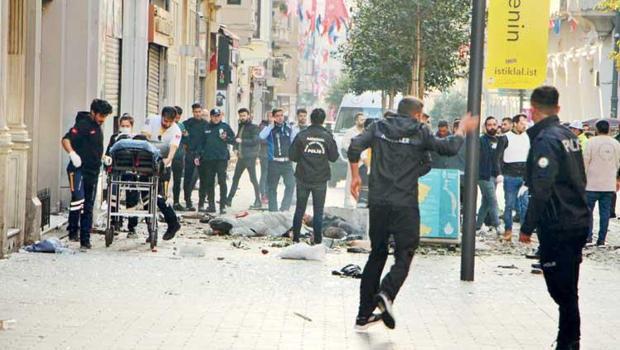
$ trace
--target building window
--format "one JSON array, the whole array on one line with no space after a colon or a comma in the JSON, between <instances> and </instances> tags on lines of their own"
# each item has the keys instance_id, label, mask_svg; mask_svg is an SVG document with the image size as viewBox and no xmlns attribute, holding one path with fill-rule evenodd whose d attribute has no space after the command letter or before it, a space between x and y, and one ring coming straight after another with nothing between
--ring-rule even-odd
<instances>
[{"instance_id":1,"label":"building window","mask_svg":"<svg viewBox=\"0 0 620 350\"><path fill-rule=\"evenodd\" d=\"M227 4L230 5L241 5L241 0L227 0Z\"/></svg>"}]
</instances>

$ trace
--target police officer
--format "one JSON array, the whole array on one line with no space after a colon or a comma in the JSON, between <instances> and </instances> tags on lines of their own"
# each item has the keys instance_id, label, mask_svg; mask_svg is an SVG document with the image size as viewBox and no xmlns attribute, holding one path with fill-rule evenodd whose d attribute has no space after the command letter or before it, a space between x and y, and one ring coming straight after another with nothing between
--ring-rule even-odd
<instances>
[{"instance_id":1,"label":"police officer","mask_svg":"<svg viewBox=\"0 0 620 350\"><path fill-rule=\"evenodd\" d=\"M553 86L543 86L534 90L531 96L532 118L536 124L526 132L530 138L531 147L527 160L526 182L530 195L529 205L524 223L521 228L520 241L529 244L532 233L536 228L540 244L539 248L540 260L549 293L559 307L559 327L556 350L579 349L580 333L580 316L578 304L578 281L580 264L582 260L582 251L587 239L590 213L588 209L586 197L586 178L582 153L579 140L570 130L562 126L557 115L559 111L559 93Z\"/></svg>"},{"instance_id":2,"label":"police officer","mask_svg":"<svg viewBox=\"0 0 620 350\"><path fill-rule=\"evenodd\" d=\"M206 184L206 188L208 203L208 207L205 212L213 213L216 212L215 205L215 177L217 176L220 193L220 213L225 214L227 195L226 171L230 157L228 146L235 143L235 137L234 132L227 123L222 121L222 113L218 108L210 110L210 121L206 126L204 130L203 143L201 148L202 152L198 158L196 158L196 163L199 167L201 189L202 193L202 183ZM199 210L204 211L202 207L203 203L199 203Z\"/></svg>"},{"instance_id":3,"label":"police officer","mask_svg":"<svg viewBox=\"0 0 620 350\"><path fill-rule=\"evenodd\" d=\"M82 111L77 114L75 124L64 136L62 140L62 146L69 155L70 161L67 167L71 197L70 211L68 228L70 241L80 241L81 249L91 249L90 232L92 225L92 215L96 192L98 177L102 162L103 150L103 134L101 127L108 115L112 113L112 106L105 100L96 99L91 102L90 112ZM78 229L80 233L78 238Z\"/></svg>"},{"instance_id":4,"label":"police officer","mask_svg":"<svg viewBox=\"0 0 620 350\"><path fill-rule=\"evenodd\" d=\"M313 204L313 216L314 244L320 244L322 240L322 229L323 213L328 182L331 176L329 162L335 162L339 156L337 145L333 137L323 126L326 116L324 109L314 109L311 114L311 125L297 135L291 147L289 156L292 161L297 163L295 174L297 185L297 201L293 224L293 242L299 242L302 221L310 194L312 194Z\"/></svg>"},{"instance_id":5,"label":"police officer","mask_svg":"<svg viewBox=\"0 0 620 350\"><path fill-rule=\"evenodd\" d=\"M430 170L430 162L429 151L435 151L442 155L456 155L464 140L463 136L466 132L476 130L477 120L468 116L463 119L455 135L440 139L434 137L427 124L419 122L423 112L423 102L413 97L405 97L398 105L398 115L386 118L373 123L358 136L352 139L348 152L348 157L352 174L351 193L356 200L359 196L361 181L358 164L362 151L372 148L372 156L369 189L369 232L371 243L371 252L363 273L360 291L360 304L355 328L361 331L382 320L387 327L393 329L395 324L392 308L392 304L407 275L415 251L418 245L420 222L418 202L418 178ZM380 280L388 255L388 241L391 234L395 242L395 263L380 284ZM372 314L377 306L381 310L381 314Z\"/></svg>"},{"instance_id":6,"label":"police officer","mask_svg":"<svg viewBox=\"0 0 620 350\"><path fill-rule=\"evenodd\" d=\"M193 117L183 122L185 129L182 142L186 152L185 160L183 184L185 203L185 210L189 211L193 211L197 210L193 207L191 195L195 186L198 176L194 162L195 158L201 154L202 140L204 137L204 132L207 122L203 117L203 111L202 106L198 103L192 104L192 115ZM204 202L204 197L202 199Z\"/></svg>"}]
</instances>

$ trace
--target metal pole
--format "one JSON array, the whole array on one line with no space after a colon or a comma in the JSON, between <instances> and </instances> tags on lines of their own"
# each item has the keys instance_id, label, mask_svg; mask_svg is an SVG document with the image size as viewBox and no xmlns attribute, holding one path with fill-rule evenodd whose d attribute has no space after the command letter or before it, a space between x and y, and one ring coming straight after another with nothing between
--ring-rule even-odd
<instances>
[{"instance_id":1,"label":"metal pole","mask_svg":"<svg viewBox=\"0 0 620 350\"><path fill-rule=\"evenodd\" d=\"M611 104L610 117L616 119L617 119L618 115L618 71L615 58L611 60L613 65L612 70L612 89ZM614 20L614 32L613 41L614 51L618 52L619 48L618 42L620 41L620 11L616 11L616 14Z\"/></svg>"},{"instance_id":2,"label":"metal pole","mask_svg":"<svg viewBox=\"0 0 620 350\"><path fill-rule=\"evenodd\" d=\"M479 160L479 134L477 130L467 134L466 147L466 163L465 178L464 211L461 262L461 281L474 281L475 242L475 227L477 200L477 182L479 174L478 164ZM468 111L474 116L480 116L481 108L482 83L484 55L484 35L486 0L473 0L472 14L468 98Z\"/></svg>"}]
</instances>

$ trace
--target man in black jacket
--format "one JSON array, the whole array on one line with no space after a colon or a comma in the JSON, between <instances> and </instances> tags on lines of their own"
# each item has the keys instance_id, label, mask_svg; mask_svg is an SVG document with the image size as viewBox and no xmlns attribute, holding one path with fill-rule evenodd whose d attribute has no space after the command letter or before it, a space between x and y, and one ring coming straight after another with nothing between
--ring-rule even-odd
<instances>
[{"instance_id":1,"label":"man in black jacket","mask_svg":"<svg viewBox=\"0 0 620 350\"><path fill-rule=\"evenodd\" d=\"M580 316L578 304L578 282L582 251L587 239L590 216L586 196L586 179L583 156L578 138L568 129L562 126L557 115L559 111L559 93L554 87L545 86L535 89L531 96L532 116L535 125L527 131L531 142L531 147L527 158L526 183L529 189L530 199L525 221L521 228L520 241L529 244L532 233L536 228L540 244L539 248L540 260L549 293L559 307L559 331L557 337L557 350L579 349L580 333Z\"/></svg>"},{"instance_id":2,"label":"man in black jacket","mask_svg":"<svg viewBox=\"0 0 620 350\"><path fill-rule=\"evenodd\" d=\"M260 148L259 127L252 122L249 110L246 108L242 108L238 111L239 119L239 125L234 147L237 154L237 161L233 177L233 182L227 200L227 205L232 207L232 201L237 190L240 179L244 171L247 169L255 194L255 202L251 208L260 209L262 205L261 204L260 191L256 173L256 163Z\"/></svg>"},{"instance_id":3,"label":"man in black jacket","mask_svg":"<svg viewBox=\"0 0 620 350\"><path fill-rule=\"evenodd\" d=\"M228 124L222 121L222 113L218 108L210 110L210 121L206 126L204 130L203 144L201 148L202 152L199 158L196 159L196 164L199 168L201 186L200 191L200 200L203 200L204 196L202 183L206 184L206 192L208 203L208 207L205 211L203 202L199 202L199 210L211 213L216 212L215 203L215 177L217 176L220 193L220 213L225 215L225 210L227 198L226 172L230 156L228 146L230 144L234 144L235 140L234 133Z\"/></svg>"},{"instance_id":4,"label":"man in black jacket","mask_svg":"<svg viewBox=\"0 0 620 350\"><path fill-rule=\"evenodd\" d=\"M423 102L413 97L406 97L399 103L397 116L385 118L370 125L368 129L352 140L348 153L352 175L351 192L354 197L358 198L361 182L358 163L362 152L368 148L372 148L372 157L369 190L369 232L371 243L371 252L363 273L360 291L360 304L356 324L357 330L362 330L382 319L386 326L393 329L395 324L392 308L392 304L408 273L413 256L419 242L420 222L418 200L418 179L428 162L428 151L435 151L442 155L455 155L464 141L465 132L476 130L477 120L471 117L463 118L455 135L442 139L436 138L431 132L427 125L419 122L423 112ZM390 234L395 239L394 264L389 272L379 284L380 278L388 256L388 245ZM382 315L372 314L377 306L381 311Z\"/></svg>"},{"instance_id":5,"label":"man in black jacket","mask_svg":"<svg viewBox=\"0 0 620 350\"><path fill-rule=\"evenodd\" d=\"M296 136L290 149L289 156L290 160L297 163L295 174L297 186L297 201L293 224L293 242L299 242L302 221L310 194L312 194L313 202L313 218L314 244L320 244L322 240L322 220L328 182L331 176L329 162L335 162L339 157L337 145L333 137L323 126L326 116L324 109L314 109L311 114L311 125L302 131Z\"/></svg>"},{"instance_id":6,"label":"man in black jacket","mask_svg":"<svg viewBox=\"0 0 620 350\"><path fill-rule=\"evenodd\" d=\"M70 162L67 167L71 197L68 231L70 240L75 241L79 240L82 249L91 249L90 232L92 225L92 217L97 185L98 177L102 162L103 150L103 134L101 127L108 115L112 113L112 106L105 100L96 99L91 102L90 112L83 111L77 114L75 124L62 138L62 146L69 156ZM78 229L80 233L78 238Z\"/></svg>"},{"instance_id":7,"label":"man in black jacket","mask_svg":"<svg viewBox=\"0 0 620 350\"><path fill-rule=\"evenodd\" d=\"M476 224L476 230L481 230L483 223L489 223L492 231L499 234L499 212L496 191L497 184L502 183L503 179L500 159L503 153L505 146L505 138L498 135L498 125L497 120L491 116L485 119L485 132L480 138L480 149L479 178L478 183L482 196ZM487 217L490 219L486 222Z\"/></svg>"},{"instance_id":8,"label":"man in black jacket","mask_svg":"<svg viewBox=\"0 0 620 350\"><path fill-rule=\"evenodd\" d=\"M193 117L183 122L185 129L183 136L182 143L186 153L185 158L183 185L185 201L185 208L188 212L197 210L193 207L191 195L194 189L198 176L194 162L195 158L199 157L202 151L202 147L204 135L204 130L208 121L203 119L203 110L200 104L196 103L192 105L192 113ZM204 183L199 184L205 190L202 192L206 193L206 188ZM201 198L204 202L204 197Z\"/></svg>"}]
</instances>

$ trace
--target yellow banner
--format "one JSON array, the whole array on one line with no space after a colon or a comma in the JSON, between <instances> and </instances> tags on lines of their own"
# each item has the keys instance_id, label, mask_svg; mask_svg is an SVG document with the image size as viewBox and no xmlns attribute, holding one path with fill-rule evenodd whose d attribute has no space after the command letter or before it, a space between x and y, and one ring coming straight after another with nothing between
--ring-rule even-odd
<instances>
[{"instance_id":1,"label":"yellow banner","mask_svg":"<svg viewBox=\"0 0 620 350\"><path fill-rule=\"evenodd\" d=\"M490 89L531 89L543 84L546 78L548 45L550 0L490 0L488 12L488 45L485 78L486 87Z\"/></svg>"}]
</instances>

